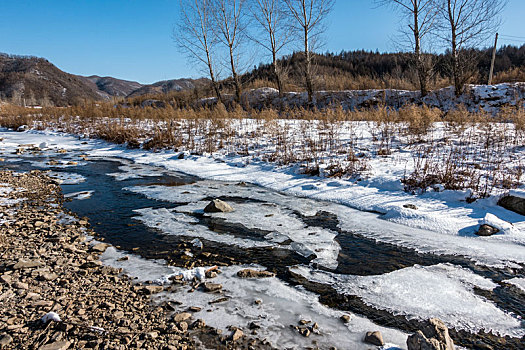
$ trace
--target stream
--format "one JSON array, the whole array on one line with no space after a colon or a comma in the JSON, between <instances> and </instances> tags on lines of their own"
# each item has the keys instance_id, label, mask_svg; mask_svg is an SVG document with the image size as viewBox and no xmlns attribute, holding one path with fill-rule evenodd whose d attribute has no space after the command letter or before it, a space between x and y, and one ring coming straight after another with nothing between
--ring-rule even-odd
<instances>
[{"instance_id":1,"label":"stream","mask_svg":"<svg viewBox=\"0 0 525 350\"><path fill-rule=\"evenodd\" d=\"M201 179L155 166L140 165L124 159L80 157L81 151L59 153L46 149L42 152L4 153L1 168L17 171L46 170L60 182L66 200L65 207L79 217L87 217L98 238L112 245L101 257L104 262L120 268L139 281L167 282L167 277L195 266L218 266L222 273L211 282L223 284L225 300L216 302L218 295L189 290L183 286L171 288L155 297L157 301L177 301L181 310L190 306L202 308L194 317L203 319L211 326L224 329L233 324L268 340L278 348L368 348L362 341L367 331L381 330L386 343L385 349L406 348L406 336L419 328L425 318L439 317L448 325L455 343L468 348L524 349L525 293L505 280L525 277L523 266L497 267L479 264L465 256L424 253L391 242L385 243L361 234L361 228L344 225L346 215L361 215L341 205L286 195L242 182L221 182ZM239 279L235 273L246 267L270 270L277 276L269 279ZM205 214L203 208L215 197L225 201L235 209L232 213ZM304 337L291 326L298 325L302 319L319 324L319 333ZM352 316L349 324L339 320L344 313Z\"/></svg>"}]
</instances>

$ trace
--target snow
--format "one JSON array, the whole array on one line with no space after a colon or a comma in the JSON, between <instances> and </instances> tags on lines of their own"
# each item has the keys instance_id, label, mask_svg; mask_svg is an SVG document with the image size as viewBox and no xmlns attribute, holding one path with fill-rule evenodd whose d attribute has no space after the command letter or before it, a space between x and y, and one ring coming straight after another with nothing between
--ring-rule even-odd
<instances>
[{"instance_id":1,"label":"snow","mask_svg":"<svg viewBox=\"0 0 525 350\"><path fill-rule=\"evenodd\" d=\"M521 278L517 277L512 279L501 281L505 283L511 284L517 287L524 293L525 293L525 278Z\"/></svg>"},{"instance_id":2,"label":"snow","mask_svg":"<svg viewBox=\"0 0 525 350\"><path fill-rule=\"evenodd\" d=\"M502 336L509 335L515 337L521 337L525 335L525 328L521 326L522 321L518 316L507 313L498 308L495 304L475 294L474 287L490 291L495 288L496 284L464 268L449 264L439 264L426 267L417 265L378 276L365 276L337 275L329 272L313 271L309 268L302 266L290 268L291 272L298 274L314 282L329 285L342 294L359 296L365 303L377 309L386 310L395 315L402 315L410 319L418 319L423 320L435 317L440 319L449 327L476 333L480 331L490 331Z\"/></svg>"},{"instance_id":3,"label":"snow","mask_svg":"<svg viewBox=\"0 0 525 350\"><path fill-rule=\"evenodd\" d=\"M162 292L155 296L156 301L175 300L182 303L176 312L181 312L191 306L202 307L201 311L193 313L193 319L203 319L207 325L226 331L230 325L247 330L249 322L253 322L261 326L258 335L261 339L266 338L275 346L282 348L302 348L312 346L314 341L322 348L336 347L346 349L364 348L363 338L366 332L373 330L380 330L387 344L385 349L397 348L405 349L407 334L396 330L376 325L364 317L331 309L321 304L316 295L298 287L291 286L275 277L260 279L242 279L237 277L237 272L245 268L262 269L256 265L221 267L221 273L215 278L208 280L223 285L224 294L229 300L213 305L208 303L222 296L196 290L188 297L189 286L179 288L170 293ZM146 260L130 254L124 254L110 246L101 256L101 260L106 264L123 269L123 272L135 278L137 282L154 281L158 283L169 283L169 277L181 274L190 279L203 268L189 270L168 266L161 260ZM299 325L299 321L304 319L319 323L321 335L312 334L308 339L291 329L290 325ZM339 318L344 314L351 315L351 321L345 325ZM118 260L127 255L128 260ZM256 304L254 300L260 300L261 304Z\"/></svg>"},{"instance_id":4,"label":"snow","mask_svg":"<svg viewBox=\"0 0 525 350\"><path fill-rule=\"evenodd\" d=\"M316 91L314 101L317 108L324 108L335 105L339 105L344 109L355 110L361 108L366 108L370 106L384 104L389 107L398 108L407 104L419 104L424 103L430 107L435 107L444 111L448 111L461 105L472 111L484 110L490 113L496 112L503 106L523 106L523 100L525 96L525 83L520 82L516 83L506 83L488 86L484 85L466 85L464 94L458 97L455 96L455 90L452 86L432 91L422 99L419 91L413 91L389 89L348 90L344 91ZM307 93L291 92L285 93L283 97L279 96L278 90L264 87L247 91L243 95L242 99L248 101L252 107L257 108L268 105L276 107L307 107ZM204 105L208 105L216 101L216 99L204 99L200 101Z\"/></svg>"},{"instance_id":5,"label":"snow","mask_svg":"<svg viewBox=\"0 0 525 350\"><path fill-rule=\"evenodd\" d=\"M62 321L58 314L54 312L49 312L42 317L41 320L43 323L47 323L51 321L56 322L60 322Z\"/></svg>"}]
</instances>

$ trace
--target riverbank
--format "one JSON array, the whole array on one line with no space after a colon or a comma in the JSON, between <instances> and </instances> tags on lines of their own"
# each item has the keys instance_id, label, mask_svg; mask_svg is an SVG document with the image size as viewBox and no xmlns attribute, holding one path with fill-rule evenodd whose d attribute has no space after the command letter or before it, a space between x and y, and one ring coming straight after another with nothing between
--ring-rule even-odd
<instances>
[{"instance_id":1,"label":"riverbank","mask_svg":"<svg viewBox=\"0 0 525 350\"><path fill-rule=\"evenodd\" d=\"M131 348L154 349L193 349L202 343L213 348L246 348L257 341L248 339L238 332L223 335L208 326L201 320L193 318L192 311L176 312L173 303L152 303L150 296L163 290L163 286L135 284L118 269L103 265L98 258L109 246L103 243L91 244L85 240L94 233L89 229L87 220L75 218L65 213L62 207L63 197L59 186L42 172L16 173L3 170L0 174L0 291L0 349L41 349L46 350L94 348L117 349Z\"/></svg>"}]
</instances>

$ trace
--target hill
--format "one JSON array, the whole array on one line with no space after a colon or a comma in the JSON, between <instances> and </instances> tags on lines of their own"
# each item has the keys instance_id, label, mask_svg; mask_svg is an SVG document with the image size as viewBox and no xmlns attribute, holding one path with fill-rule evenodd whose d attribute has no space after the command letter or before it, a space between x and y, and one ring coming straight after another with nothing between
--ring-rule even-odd
<instances>
[{"instance_id":1,"label":"hill","mask_svg":"<svg viewBox=\"0 0 525 350\"><path fill-rule=\"evenodd\" d=\"M133 81L124 80L111 77L102 77L95 75L80 78L85 79L89 84L94 84L94 88L99 91L100 94L105 93L109 97L126 97L134 91L143 87L144 85L140 83Z\"/></svg>"},{"instance_id":2,"label":"hill","mask_svg":"<svg viewBox=\"0 0 525 350\"><path fill-rule=\"evenodd\" d=\"M202 87L207 85L207 79L180 79L163 81L148 85L143 84L133 81L124 80L111 77L102 77L95 75L86 77L72 74L62 71L46 59L29 56L6 55L0 53L0 100L8 101L18 105L63 106L73 105L85 100L108 100L114 97L135 97L148 94L165 94L172 91L184 91Z\"/></svg>"},{"instance_id":3,"label":"hill","mask_svg":"<svg viewBox=\"0 0 525 350\"><path fill-rule=\"evenodd\" d=\"M82 78L62 71L45 59L33 57L16 56L0 54L0 98L21 105L49 105L64 106L73 104L85 99L100 99L101 97L92 87L88 86Z\"/></svg>"},{"instance_id":4,"label":"hill","mask_svg":"<svg viewBox=\"0 0 525 350\"><path fill-rule=\"evenodd\" d=\"M162 81L152 84L143 86L139 88L127 95L127 97L136 97L145 95L149 95L166 94L173 91L181 91L192 90L196 88L200 88L205 87L209 84L209 80L205 78L201 78L199 79L179 79Z\"/></svg>"}]
</instances>

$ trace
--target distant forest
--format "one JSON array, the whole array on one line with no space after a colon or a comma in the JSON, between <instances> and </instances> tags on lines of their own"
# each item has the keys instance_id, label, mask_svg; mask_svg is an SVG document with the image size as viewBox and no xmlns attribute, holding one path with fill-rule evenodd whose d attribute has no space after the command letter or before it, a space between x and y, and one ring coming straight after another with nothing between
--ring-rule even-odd
<instances>
[{"instance_id":1,"label":"distant forest","mask_svg":"<svg viewBox=\"0 0 525 350\"><path fill-rule=\"evenodd\" d=\"M337 54L333 53L316 54L313 59L317 78L314 85L317 90L331 90L388 88L418 90L417 73L411 59L411 53L383 53L359 50L357 51L343 51ZM495 78L493 83L525 81L525 45L520 47L512 46L504 46L497 51L495 66ZM279 62L285 72L287 90L301 90L302 74L301 68L304 55L300 52L282 57ZM431 78L431 88L435 89L451 85L449 69L450 65L450 57L449 53L429 55L433 68L433 74ZM472 50L471 55L477 63L469 81L474 84L487 84L491 60L492 48L482 50ZM257 87L271 85L271 64L261 64L243 76L243 82L249 86Z\"/></svg>"}]
</instances>

